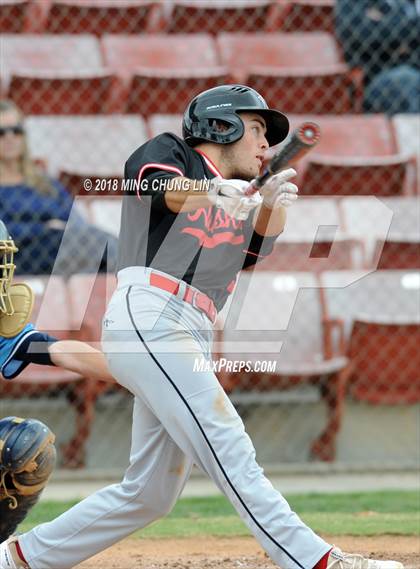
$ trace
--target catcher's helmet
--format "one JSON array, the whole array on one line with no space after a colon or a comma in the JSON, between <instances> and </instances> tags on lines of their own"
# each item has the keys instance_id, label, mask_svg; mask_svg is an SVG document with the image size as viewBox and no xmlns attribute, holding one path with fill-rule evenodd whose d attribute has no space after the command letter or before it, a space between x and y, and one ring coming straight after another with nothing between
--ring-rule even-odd
<instances>
[{"instance_id":1,"label":"catcher's helmet","mask_svg":"<svg viewBox=\"0 0 420 569\"><path fill-rule=\"evenodd\" d=\"M265 119L267 127L266 139L271 147L286 139L289 129L289 122L286 116L280 112L269 108L263 97L256 91L249 87L241 85L222 85L202 92L191 101L184 114L182 128L184 141L193 146L201 141L206 141L221 144L226 144L238 141L244 135L244 125L239 112L256 112ZM221 121L228 127L222 133L217 128L216 120Z\"/></svg>"},{"instance_id":2,"label":"catcher's helmet","mask_svg":"<svg viewBox=\"0 0 420 569\"><path fill-rule=\"evenodd\" d=\"M5 225L1 219L0 222L0 313L4 313L10 315L14 312L12 303L10 298L9 291L12 282L15 266L13 259L14 255L18 250L13 240L10 236Z\"/></svg>"}]
</instances>

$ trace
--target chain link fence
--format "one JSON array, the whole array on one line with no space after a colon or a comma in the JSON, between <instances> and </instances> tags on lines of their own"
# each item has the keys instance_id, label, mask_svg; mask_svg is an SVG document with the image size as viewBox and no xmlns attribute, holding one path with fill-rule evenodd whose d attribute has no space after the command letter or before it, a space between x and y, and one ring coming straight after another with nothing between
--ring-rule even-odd
<instances>
[{"instance_id":1,"label":"chain link fence","mask_svg":"<svg viewBox=\"0 0 420 569\"><path fill-rule=\"evenodd\" d=\"M241 82L257 89L271 106L288 114L292 129L309 119L321 126L321 142L295 166L301 198L289 211L286 231L278 238L272 255L251 271L242 271L234 295L218 319L214 352L220 363L219 377L242 416L264 463L325 461L398 467L418 463L418 404L420 400L419 322L420 318L420 208L419 163L420 133L419 2L412 0L232 0L228 2L216 0L1 0L0 214L18 246L16 279L30 283L36 296L33 319L37 326L61 338L77 338L96 344L100 339L101 318L114 287L124 162L135 149L151 137L166 131L181 134L182 113L190 99L202 90L229 82ZM44 418L58 435L61 465L73 467L118 467L128 459L131 397L126 391L91 382L57 368L30 366L18 381L0 383L2 415L19 414ZM234 372L234 362L249 362L247 368Z\"/></svg>"}]
</instances>

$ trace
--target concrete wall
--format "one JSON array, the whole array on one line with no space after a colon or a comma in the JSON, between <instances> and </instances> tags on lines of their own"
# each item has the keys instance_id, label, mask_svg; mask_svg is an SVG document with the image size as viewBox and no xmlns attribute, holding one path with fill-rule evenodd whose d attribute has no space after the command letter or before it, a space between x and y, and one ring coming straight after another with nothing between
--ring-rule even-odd
<instances>
[{"instance_id":1,"label":"concrete wall","mask_svg":"<svg viewBox=\"0 0 420 569\"><path fill-rule=\"evenodd\" d=\"M337 461L350 467L361 465L383 465L392 469L420 463L420 406L375 406L347 401L343 425L338 437ZM314 401L303 404L289 401L270 405L237 405L256 448L258 460L263 464L304 464L309 462L309 449L311 440L322 430L325 419L325 409L322 402ZM130 446L132 400L127 396L119 394L103 398L97 405L94 427L88 442L88 468L120 468L127 464ZM15 415L36 417L47 423L56 434L58 446L70 438L74 427L74 415L69 405L63 400L22 400L3 400L0 404L0 416Z\"/></svg>"}]
</instances>

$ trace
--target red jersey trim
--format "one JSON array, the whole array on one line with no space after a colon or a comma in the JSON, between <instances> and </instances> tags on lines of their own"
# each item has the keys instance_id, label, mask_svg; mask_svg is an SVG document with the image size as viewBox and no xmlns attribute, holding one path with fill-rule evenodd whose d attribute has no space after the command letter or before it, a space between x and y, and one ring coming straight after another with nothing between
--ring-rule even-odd
<instances>
[{"instance_id":1,"label":"red jersey trim","mask_svg":"<svg viewBox=\"0 0 420 569\"><path fill-rule=\"evenodd\" d=\"M227 292L230 294L232 293L235 287L237 278L235 278L230 282L226 288Z\"/></svg>"},{"instance_id":2,"label":"red jersey trim","mask_svg":"<svg viewBox=\"0 0 420 569\"><path fill-rule=\"evenodd\" d=\"M244 253L255 256L256 257L263 257L268 255L257 254L251 251L247 250L243 250Z\"/></svg>"},{"instance_id":3,"label":"red jersey trim","mask_svg":"<svg viewBox=\"0 0 420 569\"><path fill-rule=\"evenodd\" d=\"M222 178L223 178L223 176L220 172L216 166L211 160L205 153L198 149L193 149L202 156L206 163L206 164L213 174Z\"/></svg>"},{"instance_id":4,"label":"red jersey trim","mask_svg":"<svg viewBox=\"0 0 420 569\"><path fill-rule=\"evenodd\" d=\"M184 173L177 167L159 163L148 163L143 165L139 172L137 179L138 183L140 183L143 174L145 170L152 168L158 169L179 174L180 176L184 176ZM141 197L139 193L139 186L136 190L137 196L141 201Z\"/></svg>"}]
</instances>

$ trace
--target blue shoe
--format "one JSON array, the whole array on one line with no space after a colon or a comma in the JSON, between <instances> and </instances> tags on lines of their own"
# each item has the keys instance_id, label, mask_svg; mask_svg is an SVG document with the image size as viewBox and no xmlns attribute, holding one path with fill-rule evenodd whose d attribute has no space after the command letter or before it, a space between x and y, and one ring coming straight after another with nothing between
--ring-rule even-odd
<instances>
[{"instance_id":1,"label":"blue shoe","mask_svg":"<svg viewBox=\"0 0 420 569\"><path fill-rule=\"evenodd\" d=\"M30 362L15 358L16 354L24 341L32 335L38 334L38 331L35 330L32 324L27 324L19 334L11 338L5 338L0 336L0 371L5 379L12 379L18 376L27 366Z\"/></svg>"}]
</instances>

